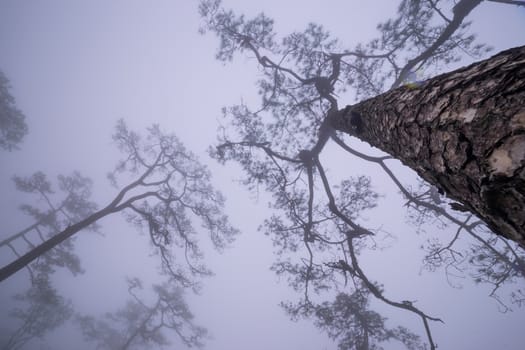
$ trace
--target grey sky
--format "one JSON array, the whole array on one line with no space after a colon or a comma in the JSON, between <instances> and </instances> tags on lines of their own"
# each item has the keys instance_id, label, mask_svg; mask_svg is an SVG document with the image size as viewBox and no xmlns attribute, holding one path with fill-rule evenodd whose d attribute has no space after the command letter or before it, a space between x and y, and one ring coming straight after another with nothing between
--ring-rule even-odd
<instances>
[{"instance_id":1,"label":"grey sky","mask_svg":"<svg viewBox=\"0 0 525 350\"><path fill-rule=\"evenodd\" d=\"M236 166L222 167L207 159L206 148L214 142L221 107L244 101L255 106L259 102L254 84L258 72L253 58L237 57L232 64L224 65L214 60L217 39L210 34L202 36L197 33L200 22L194 1L30 1L0 0L0 68L10 80L17 104L27 117L29 133L19 152L0 152L1 238L27 225L16 207L26 199L14 191L10 178L15 174L26 175L40 169L52 176L77 170L94 180L94 197L101 207L116 193L107 183L105 174L112 169L118 156L111 137L116 120L123 117L132 129L141 130L155 122L173 132L213 170L215 184L227 197L228 214L243 234L223 255L208 251L206 260L217 275L207 280L201 296L189 297L198 323L208 328L214 337L206 349L298 349L309 350L336 349L335 345L308 322L291 323L277 305L282 300L294 298L295 294L268 269L273 260L271 242L256 230L265 217L266 199L264 193L258 198L231 180L242 176ZM495 301L487 297L488 289L463 280L461 289L450 288L442 272L420 274L421 252L417 249L426 236L416 236L413 227L404 224L404 210L396 190L380 175L374 180L389 210L377 212L385 229L397 236L390 249L371 252L362 260L372 277L384 283L390 297L417 299L424 310L445 320L445 325L433 325L439 349L521 349L525 341L522 330L525 317L523 310L501 314ZM63 294L70 295L78 309L87 312L103 312L119 305L126 291L123 276L131 270L147 278L155 271L155 262L141 246L148 243L118 217L103 220L105 237L89 234L79 239L77 245L87 272L85 276L74 278L65 273L58 275ZM249 16L262 10L275 19L278 32L301 30L310 21L322 23L349 46L372 38L377 22L395 15L396 1L353 1L327 0L318 2L268 0L260 3L238 0L224 2L225 6ZM492 45L497 51L524 43L525 10L500 4L484 3L469 18L481 41ZM334 174L347 173L356 168L374 172L353 160L338 166L343 156L329 150ZM68 336L56 333L50 340L53 349L77 348L78 334L71 330ZM420 329L417 320L392 313L392 322L401 321ZM407 181L412 181L412 173L403 170ZM1 251L0 262L4 265L7 254ZM437 229L427 234L451 234ZM5 297L5 291L1 285L0 297Z\"/></svg>"}]
</instances>

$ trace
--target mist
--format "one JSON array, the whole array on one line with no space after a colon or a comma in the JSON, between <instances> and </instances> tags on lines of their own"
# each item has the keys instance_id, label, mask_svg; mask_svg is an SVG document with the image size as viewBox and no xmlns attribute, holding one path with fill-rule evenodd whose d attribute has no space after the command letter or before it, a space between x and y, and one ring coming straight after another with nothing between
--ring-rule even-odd
<instances>
[{"instance_id":1,"label":"mist","mask_svg":"<svg viewBox=\"0 0 525 350\"><path fill-rule=\"evenodd\" d=\"M301 263L307 259L304 249L278 255L280 248L266 221L279 210L265 184L251 181L241 162L222 162L215 148L227 132L238 135L222 108L241 104L256 112L261 105L259 80L267 74L250 51L236 52L231 62L216 59L220 39L211 31L199 34L206 22L199 14L197 2L184 1L98 1L80 2L62 1L30 2L0 1L0 70L9 81L9 91L27 123L27 133L14 150L0 149L1 234L0 263L4 267L48 238L99 212L105 214L75 231L62 243L0 283L0 343L2 349L148 349L187 349L200 346L205 349L338 349L340 340L321 327L315 313L294 318L281 303L297 302L304 297L304 283L294 290L292 274L276 274L275 262L288 259ZM513 293L524 292L524 279L515 279L499 288L497 296L490 297L494 285L477 282L470 272L450 265L424 269L425 249L435 238L447 243L459 228L439 217L415 225L405 199L394 182L374 164L355 157L351 158L333 143L328 143L320 156L330 180L335 184L364 174L372 180L360 184L378 195L367 198L376 204L362 207L355 222L376 232L359 247L360 264L391 300L407 301L444 322L432 322L432 335L439 349L521 349L525 340L522 328L525 316L520 305L511 303ZM378 38L377 24L396 15L398 1L343 2L331 0L317 4L272 0L263 3L224 0L223 7L250 18L261 12L274 20L274 30L281 36L303 31L311 22L321 24L346 48ZM467 17L477 41L493 48L478 59L462 53L460 61L431 65L421 73L425 79L489 57L503 50L524 44L525 8L485 0ZM386 327L404 326L426 342L425 330L416 316L372 298L367 306L385 318ZM318 294L310 290L312 303L320 305L352 287L351 275L338 271ZM415 190L420 183L416 173L393 159L389 164L403 184ZM385 154L353 138L348 144L356 150L378 158ZM353 88L339 93L340 105L360 101ZM328 250L319 254L323 268L342 259ZM459 252L471 250L474 239L462 235L454 249ZM389 340L381 345L386 349L407 349L399 340ZM139 182L115 204L120 192L139 178ZM451 2L440 2L448 10ZM28 228L26 234L10 239Z\"/></svg>"}]
</instances>

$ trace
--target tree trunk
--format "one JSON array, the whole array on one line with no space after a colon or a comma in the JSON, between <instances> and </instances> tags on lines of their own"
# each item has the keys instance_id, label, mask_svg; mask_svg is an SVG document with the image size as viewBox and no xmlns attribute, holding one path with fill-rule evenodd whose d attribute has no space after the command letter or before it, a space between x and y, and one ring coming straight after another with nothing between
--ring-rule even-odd
<instances>
[{"instance_id":1,"label":"tree trunk","mask_svg":"<svg viewBox=\"0 0 525 350\"><path fill-rule=\"evenodd\" d=\"M25 267L26 266L39 257L71 237L75 234L104 217L114 212L114 207L109 206L96 212L85 219L68 227L64 230L32 249L27 253L0 269L0 282L6 279Z\"/></svg>"},{"instance_id":2,"label":"tree trunk","mask_svg":"<svg viewBox=\"0 0 525 350\"><path fill-rule=\"evenodd\" d=\"M491 58L411 86L404 86L338 111L331 120L332 126L336 129L357 137L393 156L417 172L420 176L477 215L497 234L517 242L525 249L525 46L504 51Z\"/></svg>"}]
</instances>

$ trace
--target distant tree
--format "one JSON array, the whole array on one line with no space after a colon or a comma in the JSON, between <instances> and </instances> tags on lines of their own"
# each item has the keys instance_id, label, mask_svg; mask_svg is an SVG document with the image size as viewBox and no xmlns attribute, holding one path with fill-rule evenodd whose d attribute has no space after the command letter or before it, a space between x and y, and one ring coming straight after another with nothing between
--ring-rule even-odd
<instances>
[{"instance_id":1,"label":"distant tree","mask_svg":"<svg viewBox=\"0 0 525 350\"><path fill-rule=\"evenodd\" d=\"M0 248L8 246L17 257L21 259L20 248L16 249L16 242L24 242L26 247L22 249L34 248L40 243L44 243L71 224L82 220L94 212L98 206L90 200L92 181L76 172L68 176L58 175L58 186L62 197L57 205L53 197L57 195L52 185L43 172L37 172L26 178L17 176L13 178L17 189L22 192L33 194L37 196L36 203L45 202L44 210L37 205L23 204L19 209L34 220L34 224L0 241ZM82 273L82 269L78 258L73 252L73 239L65 242L48 253L40 256L33 266L37 268L40 273L47 273L54 272L53 267L58 266L65 266L74 274ZM33 269L30 265L26 265L32 280L34 276ZM96 224L87 228L97 230Z\"/></svg>"},{"instance_id":2,"label":"distant tree","mask_svg":"<svg viewBox=\"0 0 525 350\"><path fill-rule=\"evenodd\" d=\"M9 90L10 88L9 81L1 70L0 73L0 148L10 151L18 148L18 146L22 141L23 137L27 134L28 129L24 115L16 106L14 97L10 94Z\"/></svg>"},{"instance_id":3,"label":"distant tree","mask_svg":"<svg viewBox=\"0 0 525 350\"><path fill-rule=\"evenodd\" d=\"M57 290L52 286L48 274L44 273L37 275L33 280L31 286L23 293L16 294L14 298L17 305L9 313L12 324L18 324L17 328L5 339L0 339L2 342L2 349L11 350L22 349L25 344L35 338L43 338L46 334L62 325L65 321L69 319L73 312L70 302L58 294ZM5 335L8 330L1 330Z\"/></svg>"},{"instance_id":4,"label":"distant tree","mask_svg":"<svg viewBox=\"0 0 525 350\"><path fill-rule=\"evenodd\" d=\"M34 224L0 242L0 247L10 248L15 256L13 262L0 269L0 280L4 280L23 268L28 270L31 284L27 293L42 296L32 299L43 301L53 291L59 301L63 300L50 285L52 274L57 267L66 267L74 274L83 272L73 244L76 234L84 230L98 229L98 220L115 212L124 214L127 221L148 234L152 244L153 253L160 257L160 272L168 282L153 288L158 297L157 306L151 308L152 317L140 331L130 326L118 332L124 338L135 344L139 338L146 344L162 339L161 327L174 330L187 345L201 346L205 335L204 330L191 322L192 316L183 300L182 289L189 288L197 290L200 284L198 277L208 276L211 272L202 262L203 255L199 243L200 232L194 225L200 223L202 230L208 234L213 246L220 250L233 240L237 231L229 225L227 218L222 212L224 200L221 194L213 189L210 183L210 173L191 152L187 151L174 135L162 133L158 126L150 127L146 139L128 129L124 122L119 121L113 139L125 156L109 177L113 185L118 187L118 181L126 181L110 204L101 209L89 201L91 181L76 173L69 177L59 176L59 186L65 197L56 204L53 198L54 190L44 174L39 172L27 178L14 177L18 190L37 194L46 204L47 209L43 210L36 206L24 205L20 208L36 220ZM50 315L40 312L19 312L14 311L23 324L38 324L39 328L22 326L14 332L8 344L16 342L22 344L33 338L38 337L69 319L73 311L69 309L53 315L57 322L46 324L43 320ZM80 324L87 327L84 331L87 337L97 331L103 332L103 322L84 315ZM123 317L127 314L150 309L145 304L140 304L138 297L132 293L134 301L126 305L115 317ZM52 304L46 307L34 302L28 307L51 311ZM140 286L136 278L130 288L131 293ZM27 297L20 300L27 305ZM151 331L157 335L148 338ZM155 331L149 326L155 323Z\"/></svg>"},{"instance_id":5,"label":"distant tree","mask_svg":"<svg viewBox=\"0 0 525 350\"><path fill-rule=\"evenodd\" d=\"M204 328L196 326L192 323L193 316L183 298L184 290L175 283L168 282L161 285L156 285L152 288L156 299L149 305L137 294L143 288L140 279L128 279L128 291L132 298L124 307L113 313L106 313L103 321L90 316L77 316L77 322L81 328L86 340L97 344L97 349L158 349L170 344L163 331L167 329L175 332L186 346L191 347L195 346L202 347L207 334Z\"/></svg>"},{"instance_id":6,"label":"distant tree","mask_svg":"<svg viewBox=\"0 0 525 350\"><path fill-rule=\"evenodd\" d=\"M325 302L318 306L312 311L318 327L326 330L329 335L332 339L340 339L340 349L350 350L353 349L383 349L380 344L387 341L395 340L401 342L410 350L415 350L423 348L420 337L414 334L404 327L398 327L394 329L389 329L386 325L386 319L379 314L369 309L369 292L367 288L358 288L350 295L343 293L337 295L333 303Z\"/></svg>"},{"instance_id":7,"label":"distant tree","mask_svg":"<svg viewBox=\"0 0 525 350\"><path fill-rule=\"evenodd\" d=\"M196 231L193 226L193 220L200 220L203 228L207 231L215 248L222 249L227 243L232 241L237 231L231 227L221 209L224 202L223 196L212 188L209 182L210 172L198 162L194 155L187 151L174 135L163 134L157 125L149 129L149 134L145 143L136 133L129 130L123 121L119 121L114 138L115 142L126 156L109 176L113 185L117 186L117 175L137 175L134 179L124 186L107 206L92 213L80 221L72 222L60 232L41 243L0 270L0 281L4 280L82 230L89 227L105 216L115 213L124 213L129 222L139 227L145 227L157 252L161 258L163 272L185 285L192 285L189 275L206 275L210 272L196 261L203 256L196 239ZM185 260L189 267L187 271L179 264L175 263L175 257L172 252L171 246L182 248Z\"/></svg>"},{"instance_id":8,"label":"distant tree","mask_svg":"<svg viewBox=\"0 0 525 350\"><path fill-rule=\"evenodd\" d=\"M405 197L412 217L420 224L432 219L458 226L456 237L446 243L429 242L426 265L430 270L445 265L460 268L470 262L476 281L494 284L494 294L501 285L525 277L525 254L514 244L499 237L511 239L523 246L525 241L523 155L524 68L525 49L510 50L481 63L427 80L419 75L427 68L439 69L460 59L463 52L478 58L491 49L476 42L465 19L482 1L429 1L402 0L396 17L378 25L379 38L347 50L320 25L310 23L303 32L294 32L277 40L272 20L262 13L250 19L222 8L219 0L203 0L199 6L204 22L202 32L211 31L219 37L220 43L216 59L230 62L238 52L255 58L261 76L257 84L262 101L260 109L252 110L244 104L222 109L229 124L221 127L218 145L210 153L221 162L232 160L240 163L246 175L245 184L254 189L264 186L273 196L272 207L276 212L262 227L272 238L280 260L272 268L279 274L287 275L292 286L305 294L299 302L284 305L292 317L316 315L319 326L338 339L340 349L377 349L373 343L397 338L383 327L373 335L367 328L372 320L380 320L364 301L359 310L352 306L356 293L370 294L387 305L410 312L422 320L430 349L436 349L428 321L440 321L426 314L412 302L390 300L377 283L369 279L357 257L362 250L374 247L381 230L363 226L359 219L361 213L375 206L377 198L367 177L351 178L335 184L325 169L322 156L327 142L332 141L351 155L375 164L389 176ZM396 157L430 182L418 191L411 190L398 179L388 162ZM310 294L339 288L341 276L352 292L338 295L335 302L318 304ZM369 156L349 146L348 137L357 137L391 155ZM330 318L346 302L349 320L364 314L371 318L344 328ZM478 248L463 255L453 247L462 231L475 239ZM371 98L341 109L337 101L352 92L355 99ZM499 236L489 236L485 225L473 218L469 211L481 217ZM415 337L403 335L407 348L414 348ZM519 304L523 299L523 290L517 289L512 299ZM521 2L495 1L522 5Z\"/></svg>"},{"instance_id":9,"label":"distant tree","mask_svg":"<svg viewBox=\"0 0 525 350\"><path fill-rule=\"evenodd\" d=\"M68 300L59 294L59 292L53 285L52 277L57 268L66 267L74 276L84 272L80 260L74 251L74 237L43 255L31 264L26 266L30 279L30 283L25 292L20 292L15 295L13 301L4 305L11 305L10 315L14 329L3 329L4 337L0 341L4 349L15 349L22 348L26 343L35 338L43 338L47 332L57 328L69 319L74 311ZM83 177L77 171L68 176L58 176L58 194L52 184L42 172L37 172L26 178L15 176L14 181L18 190L36 196L31 200L32 204L24 204L19 208L36 223L6 238L0 242L0 249L9 248L15 256L20 257L20 252L34 247L52 237L73 222L81 220L96 210L96 204L90 201L92 183L90 179ZM92 225L87 229L96 230L97 225Z\"/></svg>"}]
</instances>

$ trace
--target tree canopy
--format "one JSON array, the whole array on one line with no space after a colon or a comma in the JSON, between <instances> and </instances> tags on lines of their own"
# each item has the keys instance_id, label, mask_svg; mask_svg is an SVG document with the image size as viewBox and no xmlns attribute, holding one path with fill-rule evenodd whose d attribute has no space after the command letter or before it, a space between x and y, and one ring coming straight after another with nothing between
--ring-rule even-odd
<instances>
[{"instance_id":1,"label":"tree canopy","mask_svg":"<svg viewBox=\"0 0 525 350\"><path fill-rule=\"evenodd\" d=\"M418 103L439 79L435 75L488 57L492 49L477 38L469 20L485 5L516 8L520 1L402 0L392 17L377 24L375 38L354 41L364 29L347 22L350 37L336 37L329 29L332 23L308 23L287 33L267 14L243 15L217 0L202 0L191 17L182 5L120 8L116 3L64 5L63 13L50 3L48 13L41 6L33 28L27 25L27 16L14 17L31 29L29 37L7 17L0 27L18 28L16 44L7 44L5 30L0 30L0 46L18 50L5 50L9 76L23 75L13 60L24 66L31 78L21 79L22 102L39 90L38 103L21 105L32 117L29 150L35 153L3 152L8 167L0 169L0 176L13 171L16 194L7 190L2 203L13 207L24 197L20 219L9 207L5 215L6 231L0 239L2 309L9 318L0 318L0 344L7 349L42 347L49 339L63 347L73 340L75 345L111 349L214 347L212 337L231 332L235 345L249 343L261 349L272 336L258 332L268 306L263 301L279 287L261 273L259 257L268 250L251 231L255 224L274 246L273 273L291 287L279 304L290 319L310 324L340 349L437 349L449 342L451 327L450 309L476 319L469 307L443 297L449 305L433 303L445 289L433 289L416 277L417 271L442 271L431 278L446 281L453 287L477 285L495 299L500 312L519 310L524 300L525 255L521 246L491 233L470 204L450 197L450 189L429 177L418 178L418 160L410 164L383 145L415 148L424 139L398 125L399 137L391 137L388 117L363 119L382 95L392 106L379 106L376 111L395 111L401 97L413 100L399 116L421 116L433 102ZM100 133L116 115L125 118L117 123L112 141L122 156L106 180L100 180L100 168L114 163L113 153ZM244 224L243 236L225 269L214 253L230 245L239 232L230 221ZM507 60L502 81L523 84L521 59ZM469 135L458 133L443 146L450 157L473 152L461 147ZM2 148L14 151L28 129L10 94L9 110L19 117L17 140ZM493 93L484 100L518 99L522 93L511 84L503 97ZM219 286L207 290L204 280L216 267L221 271ZM188 24L199 18L202 36L188 40ZM238 182L246 186L255 206L236 196ZM280 326L276 317L265 319L286 334L295 326ZM26 63L37 56L48 75ZM212 161L189 150L207 147ZM244 80L253 80L257 99L245 87ZM465 87L468 79L454 78L454 89ZM307 343L312 335L302 332L295 341ZM414 274L408 280L397 277L400 269ZM144 132L132 131L131 124L144 125ZM33 52L18 49L33 41ZM214 321L221 333L205 328ZM510 136L522 139L520 126ZM218 46L214 60L209 42ZM398 246L408 242L415 246L410 250ZM243 314L241 324L231 315ZM119 267L119 277L108 272ZM481 81L474 90L485 91ZM226 196L215 190L217 182ZM379 147L372 149L358 139ZM497 147L510 143L501 139Z\"/></svg>"},{"instance_id":2,"label":"tree canopy","mask_svg":"<svg viewBox=\"0 0 525 350\"><path fill-rule=\"evenodd\" d=\"M351 305L353 295L372 296L390 306L415 314L422 320L428 346L434 350L437 346L432 336L430 321L442 321L436 317L428 315L413 302L392 300L379 283L371 280L360 263L360 252L372 248L382 231L371 222L365 225L361 218L362 212L374 207L378 196L370 185L369 177L349 178L337 183L328 175L323 159L325 144L332 141L351 155L379 165L403 193L408 207L416 212L417 222L423 223L433 217L459 226L456 237L448 243L429 244L426 261L432 268L445 264L458 266L465 259L484 266L475 272L476 280L495 284L494 293L502 283L525 277L523 250L503 240L499 248L482 221L472 221L472 214L452 213L449 207L460 211L462 206L445 198L438 182L423 185L422 189L412 192L407 190L388 165L391 155L372 156L351 147L346 139L361 134L366 124L362 120L367 115L350 114L344 135L332 129L340 111L339 101L372 97L390 89L405 88L391 100L381 100L382 104L394 105L406 89L426 89L416 72L458 61L464 53L478 58L490 51L489 47L475 41L475 35L468 32L469 23L464 20L481 1L462 0L456 3L427 1L401 1L396 17L378 25L379 38L346 49L320 24L310 23L304 31L281 36L274 32L274 21L263 13L249 18L222 7L220 1L201 1L200 12L205 22L202 32L211 31L219 38L217 60L229 62L238 54L254 57L262 75L257 82L261 99L260 106L255 108L242 104L222 109L228 124L219 135L218 145L210 153L221 162L236 161L242 166L246 177L244 181L251 190L261 185L274 196L271 205L275 212L262 228L272 238L281 259L272 268L280 275L286 275L291 285L303 294L299 301L283 305L292 317L309 317L313 314L320 318L319 325L338 341L340 349L368 349L395 336L383 326L380 331L369 332L367 322L372 322L373 313L368 314L370 319L357 323L360 330L341 328L341 322L333 322L334 315L342 311L342 299ZM465 256L452 248L457 237L463 231L477 239L476 247ZM345 291L338 295L333 303L318 303L311 295L336 288L341 274L344 279ZM379 133L373 136L380 139L390 127L401 128L401 123L381 125L382 120L377 120ZM426 111L416 101L404 112L415 117ZM519 288L512 295L512 302L522 304L524 292ZM386 140L388 151L395 149L402 138ZM406 347L411 348L420 339L410 333ZM422 141L416 137L412 140L407 136L405 148ZM410 165L418 171L417 159ZM396 113L396 108L389 108L389 114ZM492 261L487 264L487 249ZM382 143L366 140L376 146ZM524 78L518 73L518 81Z\"/></svg>"},{"instance_id":3,"label":"tree canopy","mask_svg":"<svg viewBox=\"0 0 525 350\"><path fill-rule=\"evenodd\" d=\"M10 94L10 86L8 78L0 70L0 148L10 151L14 149L17 149L23 138L28 133L28 128L26 123L24 114L17 108L14 97Z\"/></svg>"},{"instance_id":4,"label":"tree canopy","mask_svg":"<svg viewBox=\"0 0 525 350\"><path fill-rule=\"evenodd\" d=\"M51 278L57 268L66 267L75 275L84 272L74 251L76 235L86 229L98 229L100 218L120 212L130 224L149 236L152 254L159 256L159 273L164 281L151 287L157 300L148 306L150 296L137 294L143 287L140 278L134 277L128 280L130 299L122 308L104 316L108 321L96 319L92 316L79 314L75 316L86 340L96 342L98 348L113 349L117 347L125 349L169 345L163 330L175 331L186 346L202 346L206 335L205 329L192 323L193 316L183 297L185 289L199 291L199 278L210 275L211 271L204 264L197 224L208 233L213 248L221 250L234 239L237 232L229 223L222 211L224 200L221 194L212 187L209 181L210 173L180 142L175 135L162 132L158 125L151 126L145 139L129 128L121 119L112 138L124 156L108 177L118 191L113 200L101 210L89 199L91 192L91 181L77 173L58 177L59 187L65 198L55 204L53 186L41 171L27 178L15 177L14 181L19 190L39 195L47 205L45 211L34 205L24 205L20 208L34 219L35 223L0 242L0 247L10 247L16 258L0 270L0 277L3 281L25 267L29 273L30 285L26 293L14 297L23 304L12 309L11 316L19 321L17 327L8 338L5 345L7 349L20 348L28 341L60 326L73 315L74 310L52 285ZM14 246L20 240L27 244L22 253Z\"/></svg>"}]
</instances>

